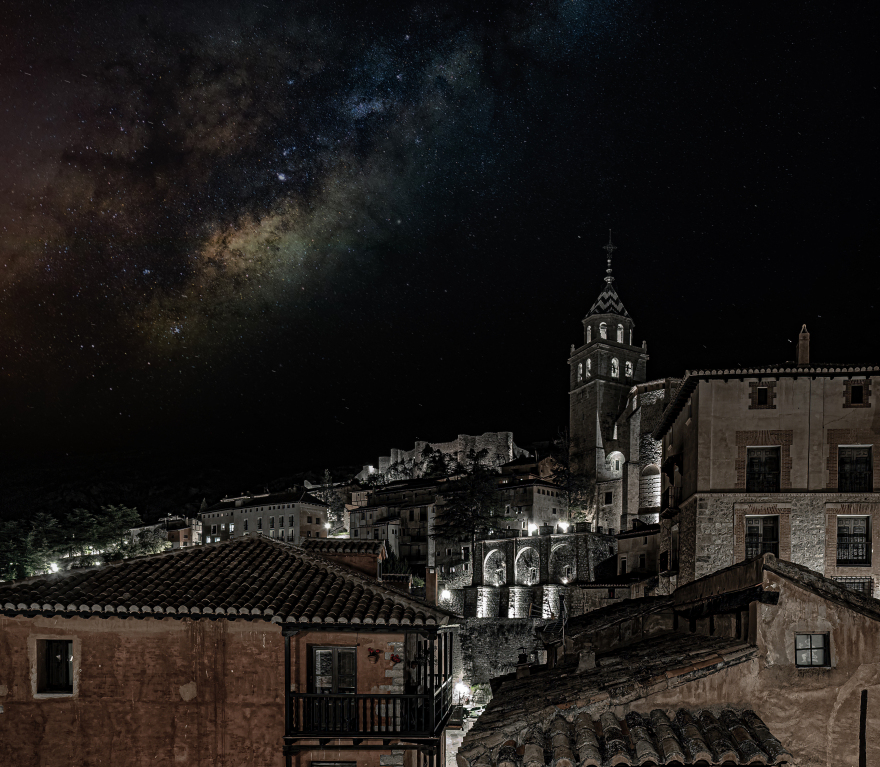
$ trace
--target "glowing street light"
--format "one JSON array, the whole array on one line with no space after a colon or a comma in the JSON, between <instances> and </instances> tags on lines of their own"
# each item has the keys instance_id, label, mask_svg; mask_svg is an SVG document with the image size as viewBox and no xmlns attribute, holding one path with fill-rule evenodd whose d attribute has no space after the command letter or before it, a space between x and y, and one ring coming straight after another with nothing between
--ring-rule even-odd
<instances>
[{"instance_id":1,"label":"glowing street light","mask_svg":"<svg viewBox=\"0 0 880 767\"><path fill-rule=\"evenodd\" d=\"M443 600L449 600L451 597L451 592L447 589L443 589L440 596L442 601Z\"/></svg>"},{"instance_id":2,"label":"glowing street light","mask_svg":"<svg viewBox=\"0 0 880 767\"><path fill-rule=\"evenodd\" d=\"M559 521L559 526L563 532L567 532L570 526L568 522L566 521Z\"/></svg>"},{"instance_id":3,"label":"glowing street light","mask_svg":"<svg viewBox=\"0 0 880 767\"><path fill-rule=\"evenodd\" d=\"M537 525L533 523L529 523L528 526L528 530L529 536L532 536L538 529Z\"/></svg>"},{"instance_id":4,"label":"glowing street light","mask_svg":"<svg viewBox=\"0 0 880 767\"><path fill-rule=\"evenodd\" d=\"M462 682L458 682L455 687L455 689L458 695L458 704L461 705L461 697L468 694L470 690L469 686Z\"/></svg>"},{"instance_id":5,"label":"glowing street light","mask_svg":"<svg viewBox=\"0 0 880 767\"><path fill-rule=\"evenodd\" d=\"M52 573L56 573L60 570L58 564L53 562L54 563L50 563L49 568Z\"/></svg>"}]
</instances>

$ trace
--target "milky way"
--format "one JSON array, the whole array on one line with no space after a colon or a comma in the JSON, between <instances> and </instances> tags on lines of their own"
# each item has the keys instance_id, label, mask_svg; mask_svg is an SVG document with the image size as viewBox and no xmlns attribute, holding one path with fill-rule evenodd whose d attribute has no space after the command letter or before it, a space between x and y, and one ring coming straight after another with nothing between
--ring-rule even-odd
<instances>
[{"instance_id":1,"label":"milky way","mask_svg":"<svg viewBox=\"0 0 880 767\"><path fill-rule=\"evenodd\" d=\"M235 398L216 389L241 385L241 368L302 378L320 366L327 344L341 343L351 326L375 330L374 337L401 330L386 323L387 308L422 290L421 303L441 305L446 287L419 283L418 273L447 258L444 271L476 284L482 278L469 260L466 220L477 208L484 220L550 182L531 163L537 140L578 143L578 172L596 191L608 184L626 115L618 115L618 66L653 45L651 4L566 2L399 6L392 15L364 3L145 5L89 3L59 10L33 3L14 5L5 34L0 84L6 104L0 136L3 165L0 289L0 360L13 407L7 417L19 429L113 432L110 422L170 423L192 409L230 408ZM268 381L240 393L251 400L283 393ZM439 253L428 246L438 236L457 243L458 252ZM639 175L656 180L658 172L646 166Z\"/></svg>"}]
</instances>

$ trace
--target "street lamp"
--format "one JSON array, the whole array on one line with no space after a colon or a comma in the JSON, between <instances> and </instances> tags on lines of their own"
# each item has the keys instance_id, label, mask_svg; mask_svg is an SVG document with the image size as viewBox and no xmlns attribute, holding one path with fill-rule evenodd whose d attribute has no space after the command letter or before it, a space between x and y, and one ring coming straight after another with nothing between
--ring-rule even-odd
<instances>
[{"instance_id":1,"label":"street lamp","mask_svg":"<svg viewBox=\"0 0 880 767\"><path fill-rule=\"evenodd\" d=\"M441 592L440 598L445 601L450 599L451 597L451 592L447 589L443 589Z\"/></svg>"},{"instance_id":2,"label":"street lamp","mask_svg":"<svg viewBox=\"0 0 880 767\"><path fill-rule=\"evenodd\" d=\"M461 703L461 699L462 695L466 695L469 691L469 686L464 684L462 681L456 684L455 689L458 695L458 705L462 704Z\"/></svg>"}]
</instances>

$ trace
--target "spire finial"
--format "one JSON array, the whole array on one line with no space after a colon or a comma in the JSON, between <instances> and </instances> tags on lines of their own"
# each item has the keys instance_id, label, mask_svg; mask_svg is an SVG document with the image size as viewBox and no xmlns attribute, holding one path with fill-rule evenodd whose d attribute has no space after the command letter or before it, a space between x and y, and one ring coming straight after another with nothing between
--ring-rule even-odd
<instances>
[{"instance_id":1,"label":"spire finial","mask_svg":"<svg viewBox=\"0 0 880 767\"><path fill-rule=\"evenodd\" d=\"M611 283L614 279L612 273L611 263L613 252L617 247L612 244L611 229L609 229L609 241L607 245L603 246L603 248L607 253L607 266L606 273L607 275L604 279L606 283Z\"/></svg>"}]
</instances>

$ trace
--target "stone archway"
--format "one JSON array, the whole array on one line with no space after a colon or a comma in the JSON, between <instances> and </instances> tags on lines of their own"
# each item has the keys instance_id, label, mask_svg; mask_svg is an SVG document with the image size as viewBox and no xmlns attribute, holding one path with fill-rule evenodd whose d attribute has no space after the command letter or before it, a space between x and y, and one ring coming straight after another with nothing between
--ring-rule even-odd
<instances>
[{"instance_id":1,"label":"stone archway","mask_svg":"<svg viewBox=\"0 0 880 767\"><path fill-rule=\"evenodd\" d=\"M554 546L551 551L549 565L549 579L551 583L565 584L574 581L577 576L577 567L574 547L567 543L562 543Z\"/></svg>"},{"instance_id":2,"label":"stone archway","mask_svg":"<svg viewBox=\"0 0 880 767\"><path fill-rule=\"evenodd\" d=\"M483 565L483 583L487 586L502 586L506 584L506 561L504 552L501 548L496 548L491 550L486 554Z\"/></svg>"},{"instance_id":3,"label":"stone archway","mask_svg":"<svg viewBox=\"0 0 880 767\"><path fill-rule=\"evenodd\" d=\"M517 554L515 562L515 582L519 585L535 585L539 583L540 577L540 555L537 549L530 546L521 549Z\"/></svg>"}]
</instances>

